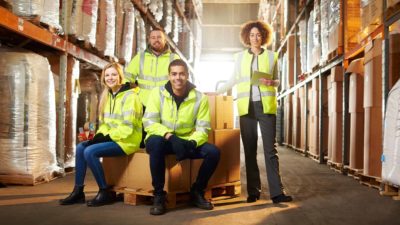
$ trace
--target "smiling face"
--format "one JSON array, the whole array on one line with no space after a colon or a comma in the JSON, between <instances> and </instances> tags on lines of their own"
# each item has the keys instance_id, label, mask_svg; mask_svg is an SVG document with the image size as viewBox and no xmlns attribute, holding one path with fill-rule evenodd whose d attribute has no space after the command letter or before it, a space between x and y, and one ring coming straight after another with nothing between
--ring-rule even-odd
<instances>
[{"instance_id":1,"label":"smiling face","mask_svg":"<svg viewBox=\"0 0 400 225\"><path fill-rule=\"evenodd\" d=\"M166 40L164 34L162 33L163 32L158 30L154 30L150 32L149 39L149 43L152 50L158 53L161 53L164 49L166 44Z\"/></svg>"},{"instance_id":2,"label":"smiling face","mask_svg":"<svg viewBox=\"0 0 400 225\"><path fill-rule=\"evenodd\" d=\"M179 65L175 65L170 67L169 80L171 84L173 91L176 95L181 96L185 92L188 80L188 74L186 71L184 66Z\"/></svg>"},{"instance_id":3,"label":"smiling face","mask_svg":"<svg viewBox=\"0 0 400 225\"><path fill-rule=\"evenodd\" d=\"M257 27L253 27L250 31L249 38L251 47L254 48L260 48L262 44L262 35Z\"/></svg>"},{"instance_id":4,"label":"smiling face","mask_svg":"<svg viewBox=\"0 0 400 225\"><path fill-rule=\"evenodd\" d=\"M121 82L120 77L117 71L114 67L109 67L111 68L107 68L104 73L104 82L108 88L110 88L114 93L120 86Z\"/></svg>"}]
</instances>

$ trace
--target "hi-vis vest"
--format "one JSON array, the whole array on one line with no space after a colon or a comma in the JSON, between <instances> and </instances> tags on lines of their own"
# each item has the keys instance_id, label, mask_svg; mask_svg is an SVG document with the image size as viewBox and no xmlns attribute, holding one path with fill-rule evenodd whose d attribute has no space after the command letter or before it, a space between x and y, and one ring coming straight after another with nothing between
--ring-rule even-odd
<instances>
[{"instance_id":1,"label":"hi-vis vest","mask_svg":"<svg viewBox=\"0 0 400 225\"><path fill-rule=\"evenodd\" d=\"M250 98L251 82L250 84L252 68L251 70L253 55L254 54L250 54L247 49L235 55L235 78L237 85L236 87L237 91L237 107L239 112L239 116L248 114L249 104ZM266 114L276 114L277 110L276 87L270 86L261 85L259 86L263 108L263 112ZM258 71L267 73L272 74L278 58L278 54L274 52L268 50L264 50L262 54L258 55Z\"/></svg>"},{"instance_id":2,"label":"hi-vis vest","mask_svg":"<svg viewBox=\"0 0 400 225\"><path fill-rule=\"evenodd\" d=\"M208 138L208 133L210 129L210 119L208 99L200 92L194 89L189 92L189 94L181 104L178 111L177 106L170 93L163 87L156 88L151 92L145 113L143 119L143 125L147 134L146 139L152 135L163 136L167 133L172 133L186 140L195 140L198 146L199 146L207 142Z\"/></svg>"},{"instance_id":3,"label":"hi-vis vest","mask_svg":"<svg viewBox=\"0 0 400 225\"><path fill-rule=\"evenodd\" d=\"M170 62L180 57L168 50L159 56L157 56L147 50L136 55L129 64L126 70L126 79L130 82L134 82L137 80L140 90L139 97L143 105L146 106L148 97L150 92L153 88L158 87L164 86L168 79L168 69Z\"/></svg>"},{"instance_id":4,"label":"hi-vis vest","mask_svg":"<svg viewBox=\"0 0 400 225\"><path fill-rule=\"evenodd\" d=\"M118 144L127 155L131 154L139 150L142 137L142 105L137 94L136 95L132 89L117 94L114 99L110 93L109 93L104 110L103 116L100 117L100 124L97 133L101 133L106 136L109 135L112 140Z\"/></svg>"}]
</instances>

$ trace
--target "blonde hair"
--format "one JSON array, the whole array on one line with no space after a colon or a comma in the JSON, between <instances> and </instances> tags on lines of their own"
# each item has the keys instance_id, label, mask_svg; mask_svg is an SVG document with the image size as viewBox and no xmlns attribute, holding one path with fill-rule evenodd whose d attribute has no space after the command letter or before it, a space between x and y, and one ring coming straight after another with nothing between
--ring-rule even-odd
<instances>
[{"instance_id":1,"label":"blonde hair","mask_svg":"<svg viewBox=\"0 0 400 225\"><path fill-rule=\"evenodd\" d=\"M112 67L115 68L119 76L119 85L121 85L124 79L124 75L122 67L116 62L114 62L107 64L103 69L101 75L101 80L100 78L101 84L101 85L103 88L99 103L99 117L102 118L103 116L105 105L107 101L108 95L110 90L106 84L105 81L105 71L110 68Z\"/></svg>"},{"instance_id":2,"label":"blonde hair","mask_svg":"<svg viewBox=\"0 0 400 225\"><path fill-rule=\"evenodd\" d=\"M262 38L262 45L267 45L271 43L272 39L272 29L270 25L264 22L260 21L250 21L243 24L240 31L240 40L244 46L249 47L250 47L250 32L252 28L257 28L261 34Z\"/></svg>"}]
</instances>

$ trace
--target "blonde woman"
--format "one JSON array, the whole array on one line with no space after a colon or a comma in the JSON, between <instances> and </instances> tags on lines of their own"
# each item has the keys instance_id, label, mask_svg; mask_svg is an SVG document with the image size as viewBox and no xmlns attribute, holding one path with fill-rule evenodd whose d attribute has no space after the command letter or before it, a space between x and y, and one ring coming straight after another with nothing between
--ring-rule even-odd
<instances>
[{"instance_id":1,"label":"blonde woman","mask_svg":"<svg viewBox=\"0 0 400 225\"><path fill-rule=\"evenodd\" d=\"M100 162L100 157L111 157L128 155L133 153L139 149L140 142L142 138L142 105L137 95L130 87L129 83L123 84L124 77L122 67L117 63L109 63L103 70L101 76L101 83L104 89L101 96L99 106L99 128L96 134L92 140L83 142L77 145L76 156L76 169L74 190L67 198L60 200L60 205L67 205L85 202L84 185L84 180L87 166L91 169L94 176L99 187L99 190L95 198L87 202L87 206L100 206L113 203L115 200L115 194L106 183L102 166Z\"/></svg>"}]
</instances>

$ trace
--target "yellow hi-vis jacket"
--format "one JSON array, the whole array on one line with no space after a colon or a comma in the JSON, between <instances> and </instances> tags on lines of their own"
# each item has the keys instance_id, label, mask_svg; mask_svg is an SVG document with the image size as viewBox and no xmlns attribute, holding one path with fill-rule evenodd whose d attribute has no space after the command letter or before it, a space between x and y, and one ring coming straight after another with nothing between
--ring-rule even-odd
<instances>
[{"instance_id":1,"label":"yellow hi-vis jacket","mask_svg":"<svg viewBox=\"0 0 400 225\"><path fill-rule=\"evenodd\" d=\"M237 84L236 88L237 92L237 107L239 112L239 116L246 115L248 114L249 104L250 99L251 81L252 64L253 54L249 53L249 49L247 49L235 55L235 70L234 79ZM277 110L276 87L270 86L260 85L259 87L260 89L261 99L263 107L263 112L266 114L276 114ZM278 54L274 52L268 50L264 50L262 54L258 55L258 71L270 74L273 74L274 68L277 64Z\"/></svg>"},{"instance_id":2,"label":"yellow hi-vis jacket","mask_svg":"<svg viewBox=\"0 0 400 225\"><path fill-rule=\"evenodd\" d=\"M104 136L109 135L112 140L118 144L127 155L131 154L139 150L142 137L142 111L143 107L137 95L132 89L120 92L114 97L109 92L103 115L99 119L100 124L97 133L102 133Z\"/></svg>"},{"instance_id":3,"label":"yellow hi-vis jacket","mask_svg":"<svg viewBox=\"0 0 400 225\"><path fill-rule=\"evenodd\" d=\"M208 99L200 92L194 89L190 90L189 94L180 105L179 110L177 110L177 106L171 94L163 87L161 87L152 89L143 119L143 125L147 134L146 139L152 135L163 136L167 133L172 133L183 139L196 141L198 147L199 146L207 142L208 138L208 133L210 129L210 119Z\"/></svg>"},{"instance_id":4,"label":"yellow hi-vis jacket","mask_svg":"<svg viewBox=\"0 0 400 225\"><path fill-rule=\"evenodd\" d=\"M150 50L146 50L136 55L131 61L126 69L126 73L125 78L128 81L133 83L136 79L140 88L139 97L143 105L146 107L149 94L153 88L163 86L168 80L168 69L170 62L180 57L176 54L172 53L168 48L165 52L158 56L154 55Z\"/></svg>"}]
</instances>

